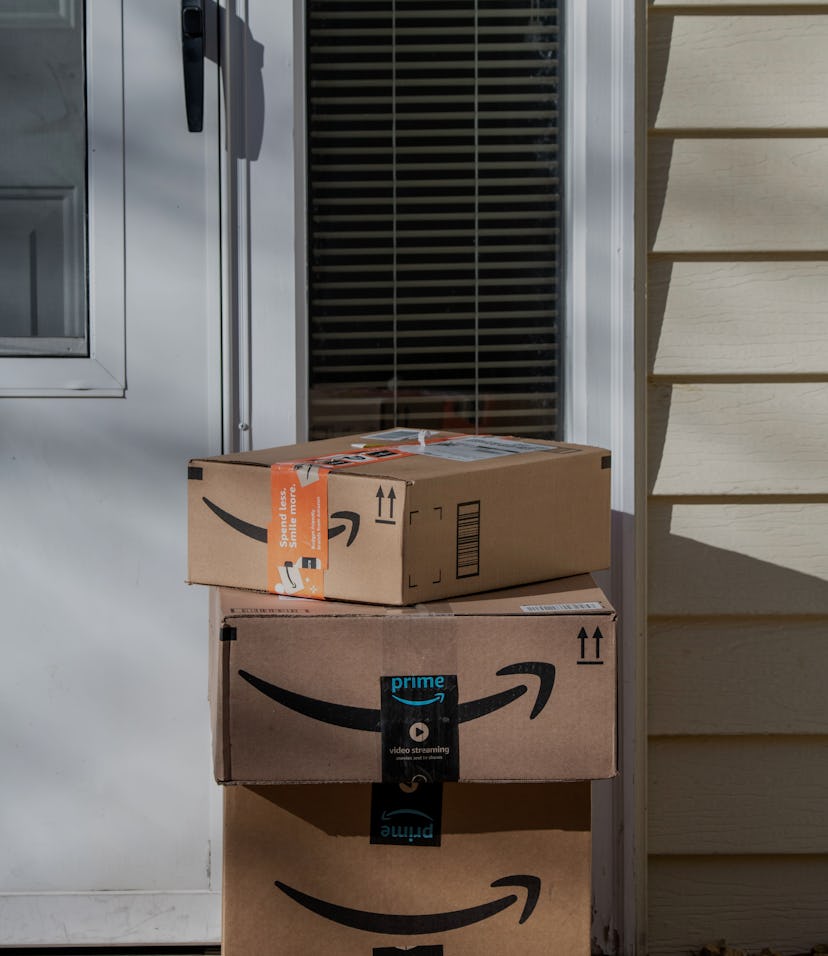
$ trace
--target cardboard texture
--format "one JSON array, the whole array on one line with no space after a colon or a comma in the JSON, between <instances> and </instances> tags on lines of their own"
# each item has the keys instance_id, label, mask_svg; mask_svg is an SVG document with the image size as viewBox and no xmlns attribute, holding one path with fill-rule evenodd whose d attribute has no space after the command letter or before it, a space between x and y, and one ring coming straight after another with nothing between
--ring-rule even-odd
<instances>
[{"instance_id":1,"label":"cardboard texture","mask_svg":"<svg viewBox=\"0 0 828 956\"><path fill-rule=\"evenodd\" d=\"M311 597L404 605L603 569L609 565L610 541L610 458L606 450L587 446L500 437L458 436L436 433L424 445L363 435L190 461L189 471L189 582ZM417 432L403 429L391 433L411 437Z\"/></svg>"},{"instance_id":2,"label":"cardboard texture","mask_svg":"<svg viewBox=\"0 0 828 956\"><path fill-rule=\"evenodd\" d=\"M588 575L406 608L277 597L230 589L211 590L211 698L215 778L222 783L378 782L383 780L556 781L608 778L616 773L616 613Z\"/></svg>"},{"instance_id":3,"label":"cardboard texture","mask_svg":"<svg viewBox=\"0 0 828 956\"><path fill-rule=\"evenodd\" d=\"M382 956L400 951L419 956L479 956L483 953L519 953L526 956L588 956L590 949L590 819L589 784L448 785L443 786L441 846L377 845L370 843L372 787L364 785L309 787L225 788L223 902L223 956L322 956Z\"/></svg>"}]
</instances>

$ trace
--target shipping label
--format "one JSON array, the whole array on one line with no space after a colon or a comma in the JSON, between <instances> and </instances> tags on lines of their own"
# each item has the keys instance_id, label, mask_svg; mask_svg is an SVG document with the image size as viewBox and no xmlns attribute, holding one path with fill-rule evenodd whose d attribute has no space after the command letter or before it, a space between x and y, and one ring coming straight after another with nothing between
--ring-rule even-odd
<instances>
[{"instance_id":1,"label":"shipping label","mask_svg":"<svg viewBox=\"0 0 828 956\"><path fill-rule=\"evenodd\" d=\"M416 454L468 463L496 458L510 455L536 453L540 452L564 454L576 451L576 449L553 445L542 445L514 439L491 436L468 436L411 447L411 451Z\"/></svg>"},{"instance_id":2,"label":"shipping label","mask_svg":"<svg viewBox=\"0 0 828 956\"><path fill-rule=\"evenodd\" d=\"M593 611L605 610L604 605L599 602L581 602L579 603L541 604L533 605L521 605L521 611L526 614L562 614Z\"/></svg>"}]
</instances>

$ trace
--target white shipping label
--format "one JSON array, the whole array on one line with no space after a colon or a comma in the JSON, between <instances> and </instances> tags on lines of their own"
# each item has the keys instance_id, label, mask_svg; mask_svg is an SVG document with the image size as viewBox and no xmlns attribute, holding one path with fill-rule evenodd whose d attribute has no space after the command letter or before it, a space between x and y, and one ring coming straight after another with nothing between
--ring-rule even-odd
<instances>
[{"instance_id":1,"label":"white shipping label","mask_svg":"<svg viewBox=\"0 0 828 956\"><path fill-rule=\"evenodd\" d=\"M364 441L390 443L409 441L417 440L422 430L413 428L404 428L400 427L361 436ZM426 435L432 434L426 431Z\"/></svg>"},{"instance_id":2,"label":"white shipping label","mask_svg":"<svg viewBox=\"0 0 828 956\"><path fill-rule=\"evenodd\" d=\"M521 606L521 612L528 614L545 614L566 613L599 610L605 609L600 602L584 602L582 603L565 603L557 604L527 605Z\"/></svg>"},{"instance_id":3,"label":"white shipping label","mask_svg":"<svg viewBox=\"0 0 828 956\"><path fill-rule=\"evenodd\" d=\"M542 445L511 439L487 436L471 436L462 438L446 440L423 446L407 447L406 450L426 456L465 462L472 462L510 455L543 452L567 452L572 450L556 446Z\"/></svg>"}]
</instances>

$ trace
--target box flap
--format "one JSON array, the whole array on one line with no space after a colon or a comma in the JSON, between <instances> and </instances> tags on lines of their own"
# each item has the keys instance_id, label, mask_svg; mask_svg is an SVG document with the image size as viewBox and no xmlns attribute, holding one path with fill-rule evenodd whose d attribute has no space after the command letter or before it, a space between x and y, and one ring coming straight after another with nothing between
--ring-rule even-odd
<instances>
[{"instance_id":1,"label":"box flap","mask_svg":"<svg viewBox=\"0 0 828 956\"><path fill-rule=\"evenodd\" d=\"M277 596L226 588L217 589L222 619L275 616L356 617L381 617L395 615L418 616L439 615L472 616L478 615L493 616L532 614L566 615L579 614L614 615L614 610L603 592L588 574L578 576L405 607L397 607Z\"/></svg>"},{"instance_id":2,"label":"box flap","mask_svg":"<svg viewBox=\"0 0 828 956\"><path fill-rule=\"evenodd\" d=\"M362 452L370 454L372 450L385 447L408 452L405 456L353 464L337 472L337 476L381 476L413 482L420 480L467 472L469 468L484 470L518 466L549 455L589 455L600 459L601 467L608 467L609 453L606 449L560 442L504 436L479 436L445 432L431 432L425 445L416 441L392 442L372 441L372 435L353 435L332 439L192 460L191 464L204 461L265 467L282 462L313 460Z\"/></svg>"}]
</instances>

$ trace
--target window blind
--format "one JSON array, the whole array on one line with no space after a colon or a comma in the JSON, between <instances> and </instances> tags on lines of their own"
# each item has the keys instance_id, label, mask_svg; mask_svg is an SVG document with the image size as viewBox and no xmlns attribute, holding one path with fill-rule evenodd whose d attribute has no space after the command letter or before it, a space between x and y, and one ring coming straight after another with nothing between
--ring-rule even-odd
<instances>
[{"instance_id":1,"label":"window blind","mask_svg":"<svg viewBox=\"0 0 828 956\"><path fill-rule=\"evenodd\" d=\"M312 438L400 425L554 437L558 435L560 219L558 132L559 74L559 14L556 0L307 0L308 258L310 417Z\"/></svg>"}]
</instances>

